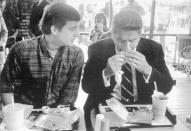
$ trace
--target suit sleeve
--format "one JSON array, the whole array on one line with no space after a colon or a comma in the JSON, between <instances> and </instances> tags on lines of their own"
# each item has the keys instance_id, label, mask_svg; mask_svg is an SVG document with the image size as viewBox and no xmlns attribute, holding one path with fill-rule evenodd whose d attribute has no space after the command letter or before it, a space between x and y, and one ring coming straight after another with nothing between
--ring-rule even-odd
<instances>
[{"instance_id":1,"label":"suit sleeve","mask_svg":"<svg viewBox=\"0 0 191 131\"><path fill-rule=\"evenodd\" d=\"M173 80L167 67L164 59L164 53L162 49L162 47L160 44L159 49L159 55L158 53L159 57L158 60L156 64L156 67L153 67L152 70L150 81L151 82L156 81L157 86L159 91L165 93L163 94L167 94L172 88L172 87L174 84Z\"/></svg>"},{"instance_id":2,"label":"suit sleeve","mask_svg":"<svg viewBox=\"0 0 191 131\"><path fill-rule=\"evenodd\" d=\"M112 89L111 87L112 85L110 87L106 87L105 88L103 79L102 74L102 72L106 65L107 61L108 60L104 60L101 50L101 47L98 48L96 45L96 48L93 44L93 46L90 46L88 50L88 60L85 67L84 72L83 78L82 81L82 87L85 92L89 94L100 95L107 95L111 93Z\"/></svg>"}]
</instances>

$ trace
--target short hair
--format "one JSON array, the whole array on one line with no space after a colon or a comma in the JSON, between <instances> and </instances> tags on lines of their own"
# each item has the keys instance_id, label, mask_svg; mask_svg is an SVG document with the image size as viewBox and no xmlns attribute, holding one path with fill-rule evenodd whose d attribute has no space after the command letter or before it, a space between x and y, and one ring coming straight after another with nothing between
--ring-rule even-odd
<instances>
[{"instance_id":1,"label":"short hair","mask_svg":"<svg viewBox=\"0 0 191 131\"><path fill-rule=\"evenodd\" d=\"M43 15L41 19L39 24L41 31L45 34L50 34L51 32L51 26L54 25L59 29L63 29L62 28L66 23L68 21L80 21L80 15L78 11L74 8L73 7L62 2L55 2L46 6L44 10Z\"/></svg>"},{"instance_id":2,"label":"short hair","mask_svg":"<svg viewBox=\"0 0 191 131\"><path fill-rule=\"evenodd\" d=\"M4 0L0 0L0 3L5 2L7 1Z\"/></svg>"},{"instance_id":3,"label":"short hair","mask_svg":"<svg viewBox=\"0 0 191 131\"><path fill-rule=\"evenodd\" d=\"M131 10L123 10L119 12L118 12L114 17L112 24L112 32L115 33L120 30L131 31L136 30L140 30L141 32L142 26L142 19L140 15L136 12Z\"/></svg>"}]
</instances>

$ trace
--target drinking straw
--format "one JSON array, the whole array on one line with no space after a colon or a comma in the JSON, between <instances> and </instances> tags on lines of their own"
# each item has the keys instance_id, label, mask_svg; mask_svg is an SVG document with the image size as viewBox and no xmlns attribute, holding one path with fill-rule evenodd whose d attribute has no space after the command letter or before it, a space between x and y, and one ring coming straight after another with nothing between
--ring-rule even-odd
<instances>
[{"instance_id":1,"label":"drinking straw","mask_svg":"<svg viewBox=\"0 0 191 131\"><path fill-rule=\"evenodd\" d=\"M15 109L14 102L14 95L11 96L11 101L12 109L14 110Z\"/></svg>"},{"instance_id":2,"label":"drinking straw","mask_svg":"<svg viewBox=\"0 0 191 131\"><path fill-rule=\"evenodd\" d=\"M97 114L96 117L95 127L95 131L101 131L102 130L101 127L102 129L102 124L104 119L104 115L102 114Z\"/></svg>"},{"instance_id":3,"label":"drinking straw","mask_svg":"<svg viewBox=\"0 0 191 131\"><path fill-rule=\"evenodd\" d=\"M154 84L156 92L158 92L157 85L156 86L156 81L154 81Z\"/></svg>"},{"instance_id":4,"label":"drinking straw","mask_svg":"<svg viewBox=\"0 0 191 131\"><path fill-rule=\"evenodd\" d=\"M156 83L156 81L154 81L154 85L156 93L157 98L159 99L158 91Z\"/></svg>"}]
</instances>

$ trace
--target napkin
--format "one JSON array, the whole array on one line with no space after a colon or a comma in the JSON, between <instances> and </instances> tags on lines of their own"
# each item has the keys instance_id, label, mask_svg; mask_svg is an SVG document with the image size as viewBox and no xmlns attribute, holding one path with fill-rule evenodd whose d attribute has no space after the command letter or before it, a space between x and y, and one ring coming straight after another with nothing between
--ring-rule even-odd
<instances>
[{"instance_id":1,"label":"napkin","mask_svg":"<svg viewBox=\"0 0 191 131\"><path fill-rule=\"evenodd\" d=\"M130 112L127 118L127 122L130 123L138 123L151 124L153 116L153 114L151 110L152 109L145 108L141 108L137 110L133 110L133 112Z\"/></svg>"},{"instance_id":2,"label":"napkin","mask_svg":"<svg viewBox=\"0 0 191 131\"><path fill-rule=\"evenodd\" d=\"M118 116L124 120L127 120L128 115L128 111L126 109L116 98L113 97L107 100L106 101L106 102L110 108L111 108L113 112L117 114Z\"/></svg>"}]
</instances>

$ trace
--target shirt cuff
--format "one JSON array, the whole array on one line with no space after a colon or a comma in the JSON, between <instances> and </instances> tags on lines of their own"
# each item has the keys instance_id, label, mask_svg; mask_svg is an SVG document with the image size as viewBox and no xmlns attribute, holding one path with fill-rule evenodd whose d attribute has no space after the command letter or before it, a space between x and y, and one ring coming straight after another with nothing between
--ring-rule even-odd
<instances>
[{"instance_id":1,"label":"shirt cuff","mask_svg":"<svg viewBox=\"0 0 191 131\"><path fill-rule=\"evenodd\" d=\"M152 73L152 71L151 71L148 76L143 75L143 77L145 81L145 83L149 83L150 78Z\"/></svg>"},{"instance_id":2,"label":"shirt cuff","mask_svg":"<svg viewBox=\"0 0 191 131\"><path fill-rule=\"evenodd\" d=\"M103 69L102 74L103 80L105 87L109 87L110 85L110 78L107 78L105 75L104 71Z\"/></svg>"}]
</instances>

